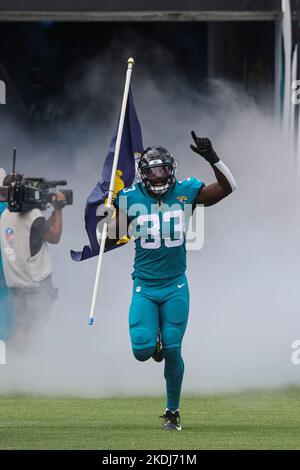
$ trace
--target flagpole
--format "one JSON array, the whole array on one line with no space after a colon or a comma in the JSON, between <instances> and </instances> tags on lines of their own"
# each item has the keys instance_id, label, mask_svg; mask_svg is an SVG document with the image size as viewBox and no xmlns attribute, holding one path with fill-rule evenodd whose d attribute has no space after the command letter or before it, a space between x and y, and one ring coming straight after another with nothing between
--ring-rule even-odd
<instances>
[{"instance_id":1,"label":"flagpole","mask_svg":"<svg viewBox=\"0 0 300 470\"><path fill-rule=\"evenodd\" d=\"M118 130L111 176L107 202L106 207L110 208L112 203L112 199L114 190L115 178L117 167L121 143L128 97L131 78L132 71L134 63L134 59L130 57L127 61L128 65L124 90L121 110ZM89 319L89 325L93 325L95 313L96 302L99 285L101 271L106 240L108 231L108 224L104 223L101 239L100 251L99 252L97 267L92 300Z\"/></svg>"}]
</instances>

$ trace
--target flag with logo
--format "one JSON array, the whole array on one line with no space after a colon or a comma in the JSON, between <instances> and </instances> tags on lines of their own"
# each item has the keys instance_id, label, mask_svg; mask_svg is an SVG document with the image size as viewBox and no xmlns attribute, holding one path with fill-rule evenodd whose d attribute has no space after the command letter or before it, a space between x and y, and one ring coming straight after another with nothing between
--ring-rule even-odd
<instances>
[{"instance_id":1,"label":"flag with logo","mask_svg":"<svg viewBox=\"0 0 300 470\"><path fill-rule=\"evenodd\" d=\"M114 196L125 187L129 186L134 182L135 176L135 156L139 156L143 151L143 147L141 127L138 119L134 104L132 93L130 88L128 99L121 142L118 164L115 179ZM74 261L82 261L93 257L99 255L99 245L96 234L96 228L99 219L96 214L98 207L104 204L107 199L111 175L116 142L117 137L118 125L117 125L109 147L102 171L101 183L100 180L93 189L87 199L85 211L85 226L89 240L89 245L85 245L81 251L75 251L71 250L71 256ZM112 249L122 246L129 239L121 239Z\"/></svg>"}]
</instances>

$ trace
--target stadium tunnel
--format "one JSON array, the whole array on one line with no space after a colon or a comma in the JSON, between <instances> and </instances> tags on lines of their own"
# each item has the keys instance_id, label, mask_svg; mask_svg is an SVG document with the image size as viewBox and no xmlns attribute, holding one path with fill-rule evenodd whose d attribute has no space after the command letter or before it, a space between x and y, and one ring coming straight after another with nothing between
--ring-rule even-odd
<instances>
[{"instance_id":1,"label":"stadium tunnel","mask_svg":"<svg viewBox=\"0 0 300 470\"><path fill-rule=\"evenodd\" d=\"M207 79L218 78L233 81L241 85L259 101L275 101L275 106L279 107L280 91L283 86L282 43L280 30L283 16L281 0L217 0L213 2L208 0L166 0L163 4L158 0L150 0L142 9L138 0L127 0L126 5L120 0L112 0L108 3L103 0L46 0L42 3L36 0L27 0L26 5L21 0L2 0L0 7L0 79L5 82L7 90L7 111L33 119L38 117L39 122L51 115L45 111L56 97L63 96L65 85L76 69L78 74L87 62L110 52L112 63L126 58L122 50L114 46L117 40L134 56L141 67L151 72L157 58L157 49L167 52L168 58L184 78L191 86L203 91ZM294 39L298 38L298 20L300 8L300 0L291 2L293 19ZM157 68L155 74L161 80L162 76L168 79L168 70L164 69L157 73Z\"/></svg>"}]
</instances>

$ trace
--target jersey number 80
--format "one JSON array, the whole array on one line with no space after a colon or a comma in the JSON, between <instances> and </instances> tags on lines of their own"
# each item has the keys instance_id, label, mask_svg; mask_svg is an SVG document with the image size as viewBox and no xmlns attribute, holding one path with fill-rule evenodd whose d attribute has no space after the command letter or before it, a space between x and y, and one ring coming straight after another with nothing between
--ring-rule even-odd
<instances>
[{"instance_id":1,"label":"jersey number 80","mask_svg":"<svg viewBox=\"0 0 300 470\"><path fill-rule=\"evenodd\" d=\"M176 247L182 245L184 241L184 234L185 228L184 219L182 210L175 210L162 213L162 224L164 225L163 236L160 224L160 219L158 214L150 214L138 216L137 223L141 228L141 230L145 236L141 237L140 243L142 248L147 249L157 249L161 247L163 242L167 248ZM174 238L171 237L171 221L174 220Z\"/></svg>"}]
</instances>

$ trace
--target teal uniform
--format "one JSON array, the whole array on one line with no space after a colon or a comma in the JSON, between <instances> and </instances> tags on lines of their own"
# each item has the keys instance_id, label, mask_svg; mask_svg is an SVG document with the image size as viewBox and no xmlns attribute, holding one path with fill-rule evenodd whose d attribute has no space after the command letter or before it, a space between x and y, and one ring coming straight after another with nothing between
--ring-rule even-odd
<instances>
[{"instance_id":1,"label":"teal uniform","mask_svg":"<svg viewBox=\"0 0 300 470\"><path fill-rule=\"evenodd\" d=\"M0 340L6 341L10 338L13 333L14 329L14 309L12 297L10 290L8 289L6 285L2 266L1 251L0 249ZM7 205L4 203L0 203L0 218L2 213L5 209Z\"/></svg>"},{"instance_id":2,"label":"teal uniform","mask_svg":"<svg viewBox=\"0 0 300 470\"><path fill-rule=\"evenodd\" d=\"M134 270L132 274L133 281L133 293L129 313L129 328L133 352L137 359L143 361L151 357L156 346L158 330L161 334L165 361L165 376L167 384L168 408L174 409L178 408L184 366L181 354L181 343L187 324L189 308L189 294L188 283L185 275L186 261L185 233L188 222L184 212L184 206L188 204L193 207L199 192L204 185L199 179L189 178L183 181L177 181L161 198L160 205L157 198L149 194L141 182L120 191L114 201L114 205L126 213L130 224L129 235L133 235L135 240L135 249ZM191 209L188 214L193 214Z\"/></svg>"},{"instance_id":3,"label":"teal uniform","mask_svg":"<svg viewBox=\"0 0 300 470\"><path fill-rule=\"evenodd\" d=\"M120 191L115 199L114 204L126 212L135 232L135 254L133 278L137 277L146 280L162 280L174 278L183 274L186 268L186 255L184 231L184 205L193 205L200 190L204 185L200 180L193 178L189 178L181 182L177 181L162 198L161 207L155 197L150 195L140 183ZM122 200L125 195L126 199ZM137 237L140 232L141 236Z\"/></svg>"}]
</instances>

